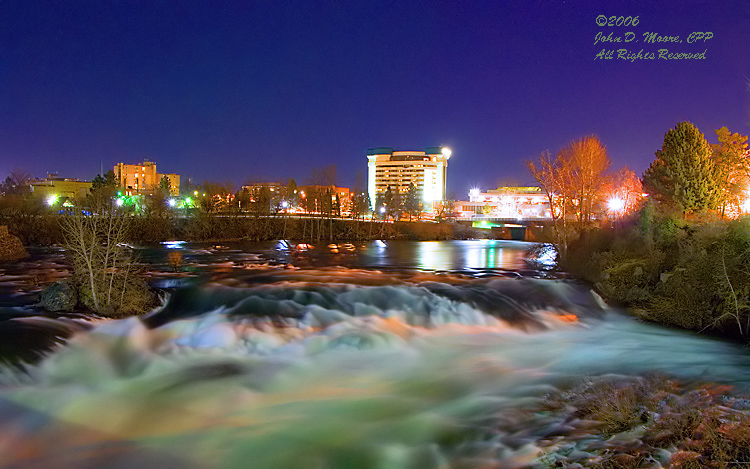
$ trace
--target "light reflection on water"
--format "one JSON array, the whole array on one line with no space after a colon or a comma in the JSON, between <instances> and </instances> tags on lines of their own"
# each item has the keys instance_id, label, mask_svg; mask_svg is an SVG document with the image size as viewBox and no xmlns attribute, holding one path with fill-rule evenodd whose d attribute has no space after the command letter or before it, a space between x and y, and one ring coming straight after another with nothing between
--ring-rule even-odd
<instances>
[{"instance_id":1,"label":"light reflection on water","mask_svg":"<svg viewBox=\"0 0 750 469\"><path fill-rule=\"evenodd\" d=\"M525 254L535 243L504 240L461 240L427 241L390 240L339 244L323 242L300 245L293 242L281 242L261 243L253 242L229 243L223 246L189 243L178 245L184 254L185 265L195 264L208 268L230 262L238 266L248 261L248 253L258 253L264 258L275 262L305 267L340 266L356 268L388 268L432 270L464 270L483 269L528 270L529 266L525 260ZM149 265L167 264L167 250L162 246L142 250L141 254Z\"/></svg>"},{"instance_id":2,"label":"light reflection on water","mask_svg":"<svg viewBox=\"0 0 750 469\"><path fill-rule=\"evenodd\" d=\"M377 249L365 257L365 266L371 262L371 266L386 266L390 265L408 268L417 268L427 270L450 270L493 269L522 270L528 267L524 257L527 251L533 244L519 241L487 240L455 240L453 241L438 241L418 242L402 241L389 243L385 248Z\"/></svg>"}]
</instances>

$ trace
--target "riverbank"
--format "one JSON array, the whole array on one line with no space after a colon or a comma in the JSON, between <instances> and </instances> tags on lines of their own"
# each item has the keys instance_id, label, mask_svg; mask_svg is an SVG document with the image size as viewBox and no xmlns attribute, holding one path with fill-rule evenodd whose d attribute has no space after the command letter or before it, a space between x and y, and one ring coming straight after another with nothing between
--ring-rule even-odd
<instances>
[{"instance_id":1,"label":"riverbank","mask_svg":"<svg viewBox=\"0 0 750 469\"><path fill-rule=\"evenodd\" d=\"M750 217L730 221L688 222L678 218L653 216L647 213L638 219L623 223L611 229L603 229L586 232L571 246L561 268L586 281L607 301L627 308L639 317L647 320L744 342L750 337L750 271L748 267L750 259Z\"/></svg>"},{"instance_id":2,"label":"riverbank","mask_svg":"<svg viewBox=\"0 0 750 469\"><path fill-rule=\"evenodd\" d=\"M290 239L320 242L363 241L379 239L436 240L483 238L491 236L491 232L451 222L437 223L428 221L398 222L282 216L269 217L225 216L200 214L184 218L144 217L140 216L128 217L127 228L129 243L151 243L171 240L224 242L229 241L266 241L280 239ZM18 236L26 246L43 246L63 243L63 236L58 215L44 215L6 214L0 218L0 224L8 225L10 232Z\"/></svg>"}]
</instances>

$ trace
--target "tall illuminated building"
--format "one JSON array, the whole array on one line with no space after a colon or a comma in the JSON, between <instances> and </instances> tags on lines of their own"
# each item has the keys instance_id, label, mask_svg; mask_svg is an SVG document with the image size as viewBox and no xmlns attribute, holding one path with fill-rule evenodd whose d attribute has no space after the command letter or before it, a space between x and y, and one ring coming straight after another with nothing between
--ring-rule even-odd
<instances>
[{"instance_id":1,"label":"tall illuminated building","mask_svg":"<svg viewBox=\"0 0 750 469\"><path fill-rule=\"evenodd\" d=\"M146 160L139 164L132 164L118 163L113 169L118 182L118 186L123 189L125 195L148 194L152 194L159 185L162 178L166 176L169 181L170 187L170 195L179 195L180 179L179 175L172 173L158 173L156 169L156 163Z\"/></svg>"},{"instance_id":2,"label":"tall illuminated building","mask_svg":"<svg viewBox=\"0 0 750 469\"><path fill-rule=\"evenodd\" d=\"M445 196L447 164L452 152L448 147L428 147L423 151L395 151L391 148L380 147L367 150L368 165L368 193L373 207L379 195L383 194L390 187L392 192L406 193L413 183L416 187L420 198L423 202L425 211L433 210L435 203L443 200Z\"/></svg>"}]
</instances>

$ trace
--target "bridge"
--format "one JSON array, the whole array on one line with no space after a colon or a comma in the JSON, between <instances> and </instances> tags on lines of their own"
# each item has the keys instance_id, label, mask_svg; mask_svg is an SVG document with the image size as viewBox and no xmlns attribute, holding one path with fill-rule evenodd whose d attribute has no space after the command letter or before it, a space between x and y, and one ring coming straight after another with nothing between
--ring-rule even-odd
<instances>
[{"instance_id":1,"label":"bridge","mask_svg":"<svg viewBox=\"0 0 750 469\"><path fill-rule=\"evenodd\" d=\"M553 222L552 218L542 217L517 217L511 218L486 215L474 215L470 217L459 217L455 219L458 223L475 228L491 230L493 235L501 239L506 239L528 241L545 241L549 239L549 230L552 226Z\"/></svg>"}]
</instances>

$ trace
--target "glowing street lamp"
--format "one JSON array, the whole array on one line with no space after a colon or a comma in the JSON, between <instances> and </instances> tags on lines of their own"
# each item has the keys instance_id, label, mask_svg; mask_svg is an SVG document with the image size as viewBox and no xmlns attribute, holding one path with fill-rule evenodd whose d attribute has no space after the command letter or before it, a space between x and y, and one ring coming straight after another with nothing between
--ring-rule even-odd
<instances>
[{"instance_id":1,"label":"glowing street lamp","mask_svg":"<svg viewBox=\"0 0 750 469\"><path fill-rule=\"evenodd\" d=\"M122 207L124 203L124 199L122 198L117 198L115 204L116 202L116 206L121 207Z\"/></svg>"},{"instance_id":2,"label":"glowing street lamp","mask_svg":"<svg viewBox=\"0 0 750 469\"><path fill-rule=\"evenodd\" d=\"M168 205L171 207L175 207L176 203L176 200L174 198L170 198L169 200L168 198Z\"/></svg>"},{"instance_id":3,"label":"glowing street lamp","mask_svg":"<svg viewBox=\"0 0 750 469\"><path fill-rule=\"evenodd\" d=\"M624 211L625 207L625 201L621 198L616 196L610 198L607 203L609 211L615 213L620 213Z\"/></svg>"},{"instance_id":4,"label":"glowing street lamp","mask_svg":"<svg viewBox=\"0 0 750 469\"><path fill-rule=\"evenodd\" d=\"M450 158L452 154L452 152L450 148L444 147L441 150L442 155L447 158Z\"/></svg>"},{"instance_id":5,"label":"glowing street lamp","mask_svg":"<svg viewBox=\"0 0 750 469\"><path fill-rule=\"evenodd\" d=\"M56 195L52 194L53 195L49 195L46 202L47 202L47 205L52 206L56 204L58 199L58 198Z\"/></svg>"}]
</instances>

